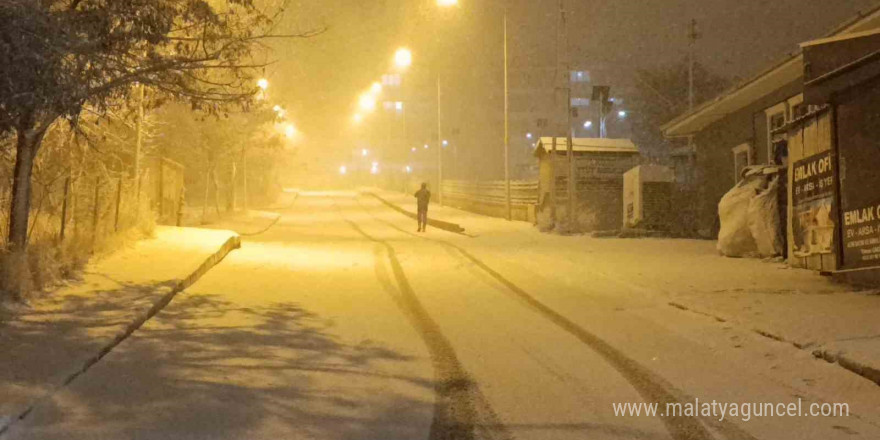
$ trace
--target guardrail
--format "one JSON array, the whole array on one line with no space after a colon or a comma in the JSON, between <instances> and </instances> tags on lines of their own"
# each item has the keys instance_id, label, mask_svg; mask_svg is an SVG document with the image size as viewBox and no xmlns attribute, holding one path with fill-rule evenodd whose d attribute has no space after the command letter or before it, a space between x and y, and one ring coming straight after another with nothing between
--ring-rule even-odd
<instances>
[{"instance_id":1,"label":"guardrail","mask_svg":"<svg viewBox=\"0 0 880 440\"><path fill-rule=\"evenodd\" d=\"M504 181L471 181L443 180L442 185L444 204L485 215L497 217L506 217L506 186ZM511 213L514 220L533 221L533 216L530 212L531 208L538 203L538 181L510 181L511 199Z\"/></svg>"}]
</instances>

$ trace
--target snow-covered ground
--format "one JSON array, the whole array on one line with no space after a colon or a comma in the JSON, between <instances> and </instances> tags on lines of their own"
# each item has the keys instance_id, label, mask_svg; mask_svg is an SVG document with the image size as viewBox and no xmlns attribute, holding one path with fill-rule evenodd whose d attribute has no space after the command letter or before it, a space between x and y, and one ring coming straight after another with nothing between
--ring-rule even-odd
<instances>
[{"instance_id":1,"label":"snow-covered ground","mask_svg":"<svg viewBox=\"0 0 880 440\"><path fill-rule=\"evenodd\" d=\"M831 284L812 272L786 269L781 264L720 258L710 242L683 240L627 240L543 235L527 224L489 218L435 206L429 215L463 225L469 236L431 229L419 235L415 222L366 195L328 192L301 194L295 205L278 204L279 221L264 233L244 237L244 245L87 373L37 409L9 433L9 438L255 438L378 439L441 438L544 439L665 438L796 439L880 438L880 389L874 383L796 347L753 332L759 324L794 340L809 335L817 346L837 339L844 326L863 341L879 326L868 321L880 298ZM708 415L657 417L614 415L614 403L686 403L694 401L728 403L846 403L851 414L845 417L720 417ZM270 211L231 218L215 226L245 232L260 231L276 219ZM413 198L385 193L385 198L412 209Z\"/></svg>"},{"instance_id":2,"label":"snow-covered ground","mask_svg":"<svg viewBox=\"0 0 880 440\"><path fill-rule=\"evenodd\" d=\"M92 261L85 269L80 280L71 282L66 286L32 299L29 304L17 306L0 314L0 396L0 417L15 418L32 404L63 384L64 380L79 369L138 316L146 312L157 299L171 290L174 285L189 275L234 234L228 231L169 227L158 226L153 236L131 244L107 256Z\"/></svg>"}]
</instances>

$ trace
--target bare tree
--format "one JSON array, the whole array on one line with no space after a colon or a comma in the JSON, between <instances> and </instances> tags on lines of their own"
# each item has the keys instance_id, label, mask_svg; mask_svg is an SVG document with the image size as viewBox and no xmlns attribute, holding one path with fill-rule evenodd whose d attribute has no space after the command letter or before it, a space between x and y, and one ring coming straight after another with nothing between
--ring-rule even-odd
<instances>
[{"instance_id":1,"label":"bare tree","mask_svg":"<svg viewBox=\"0 0 880 440\"><path fill-rule=\"evenodd\" d=\"M670 142L662 137L660 127L667 122L688 109L688 65L686 60L678 63L647 70L637 70L636 75L637 83L636 92L630 105L634 108L632 119L634 140L643 149L643 153L649 156L660 157L668 153ZM698 104L716 96L729 86L730 80L707 69L702 65L696 62L694 73L696 94L695 99Z\"/></svg>"},{"instance_id":2,"label":"bare tree","mask_svg":"<svg viewBox=\"0 0 880 440\"><path fill-rule=\"evenodd\" d=\"M26 248L31 195L31 177L35 158L49 127L62 117L75 121L86 106L100 113L127 99L134 83L142 83L167 98L189 101L193 107L212 113L221 113L230 105L246 106L255 93L254 73L266 63L256 61L263 39L274 37L309 37L318 31L289 36L273 34L273 15L262 10L251 0L3 0L0 5L0 138L11 133L15 139L15 158L8 238L11 249L22 251Z\"/></svg>"}]
</instances>

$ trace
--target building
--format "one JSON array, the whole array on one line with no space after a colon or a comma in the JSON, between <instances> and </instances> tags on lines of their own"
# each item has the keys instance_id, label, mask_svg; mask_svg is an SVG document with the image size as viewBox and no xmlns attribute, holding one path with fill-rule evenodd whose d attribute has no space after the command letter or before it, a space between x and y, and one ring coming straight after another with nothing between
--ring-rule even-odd
<instances>
[{"instance_id":1,"label":"building","mask_svg":"<svg viewBox=\"0 0 880 440\"><path fill-rule=\"evenodd\" d=\"M880 149L880 27L871 31L841 35L804 44L804 104L820 110L826 121L818 126L821 138L828 132L829 148L792 162L792 174L794 181L794 197L791 208L797 221L798 214L808 220L793 224L802 236L794 238L809 251L815 242L827 242L835 258L836 268L848 272L865 272L876 279L877 270L865 271L880 267L880 188L880 157L877 153ZM814 215L817 205L827 206ZM792 139L792 145L797 146L797 139Z\"/></svg>"},{"instance_id":2,"label":"building","mask_svg":"<svg viewBox=\"0 0 880 440\"><path fill-rule=\"evenodd\" d=\"M575 174L575 202L576 220L575 229L580 231L619 230L623 221L623 174L639 163L639 149L628 139L572 138L573 163L569 164L569 151L567 138L539 138L534 154L539 164L537 221L541 229L551 229L557 225L567 225L568 213L568 181L571 167Z\"/></svg>"},{"instance_id":3,"label":"building","mask_svg":"<svg viewBox=\"0 0 880 440\"><path fill-rule=\"evenodd\" d=\"M803 48L781 62L710 101L666 124L662 129L667 138L684 138L689 141L688 158L677 163L677 173L689 173L694 189L694 228L707 238L717 237L719 224L717 211L718 201L739 181L743 167L760 164L777 164L787 166L788 182L787 236L789 261L792 265L830 272L841 267L834 226L834 195L828 193L825 183L833 181L831 162L835 163L832 150L836 141L835 107L819 100L805 100L805 70L809 72L814 66L805 63L805 50ZM832 41L880 27L880 6L843 24L827 35ZM681 164L688 164L688 169L682 169ZM822 191L816 190L821 181ZM803 193L805 187L811 192Z\"/></svg>"}]
</instances>

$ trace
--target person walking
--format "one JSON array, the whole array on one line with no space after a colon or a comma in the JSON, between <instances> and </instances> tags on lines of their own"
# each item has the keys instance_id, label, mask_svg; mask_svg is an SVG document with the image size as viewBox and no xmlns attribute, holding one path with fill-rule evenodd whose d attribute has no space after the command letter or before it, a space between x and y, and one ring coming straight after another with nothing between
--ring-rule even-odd
<instances>
[{"instance_id":1,"label":"person walking","mask_svg":"<svg viewBox=\"0 0 880 440\"><path fill-rule=\"evenodd\" d=\"M424 232L427 224L427 213L431 195L430 191L427 188L427 183L422 182L420 190L419 190L413 195L417 198L418 214L417 216L418 226L417 232Z\"/></svg>"}]
</instances>

